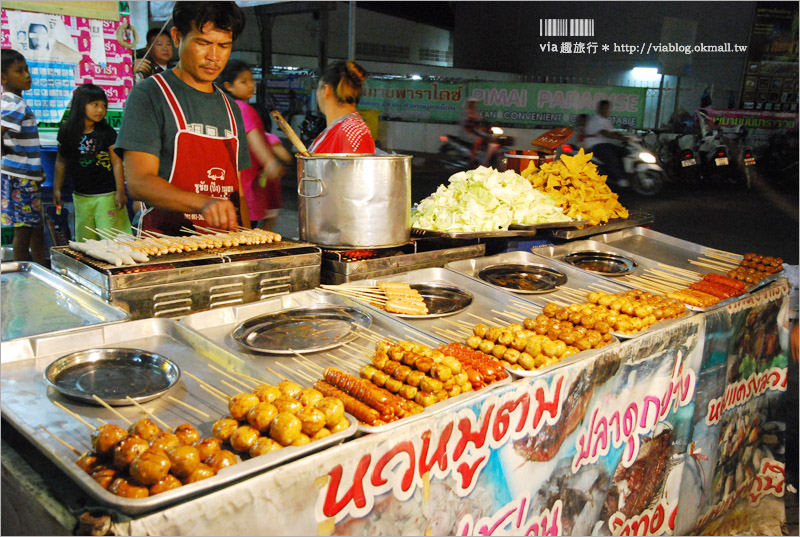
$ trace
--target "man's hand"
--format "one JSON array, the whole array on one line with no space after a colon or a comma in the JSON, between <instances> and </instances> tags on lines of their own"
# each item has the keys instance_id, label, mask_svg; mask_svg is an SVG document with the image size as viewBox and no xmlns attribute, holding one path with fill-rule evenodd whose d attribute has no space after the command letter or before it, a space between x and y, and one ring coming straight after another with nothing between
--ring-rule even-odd
<instances>
[{"instance_id":1,"label":"man's hand","mask_svg":"<svg viewBox=\"0 0 800 537\"><path fill-rule=\"evenodd\" d=\"M147 58L137 59L134 63L134 73L146 73L150 71L152 67L150 62Z\"/></svg>"},{"instance_id":2,"label":"man's hand","mask_svg":"<svg viewBox=\"0 0 800 537\"><path fill-rule=\"evenodd\" d=\"M235 208L232 202L225 200L220 200L211 198L204 206L201 213L210 227L234 231L237 227L237 221Z\"/></svg>"},{"instance_id":3,"label":"man's hand","mask_svg":"<svg viewBox=\"0 0 800 537\"><path fill-rule=\"evenodd\" d=\"M62 205L61 193L60 190L55 190L54 188L53 193L53 205L57 206Z\"/></svg>"},{"instance_id":4,"label":"man's hand","mask_svg":"<svg viewBox=\"0 0 800 537\"><path fill-rule=\"evenodd\" d=\"M127 201L127 197L124 190L120 191L118 189L115 193L114 201L115 199L115 204L118 209L122 209L126 205Z\"/></svg>"}]
</instances>

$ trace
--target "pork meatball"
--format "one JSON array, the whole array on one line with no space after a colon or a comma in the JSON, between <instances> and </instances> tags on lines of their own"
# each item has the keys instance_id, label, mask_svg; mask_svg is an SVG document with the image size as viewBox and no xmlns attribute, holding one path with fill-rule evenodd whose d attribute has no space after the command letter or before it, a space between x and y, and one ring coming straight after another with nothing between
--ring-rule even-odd
<instances>
[{"instance_id":1,"label":"pork meatball","mask_svg":"<svg viewBox=\"0 0 800 537\"><path fill-rule=\"evenodd\" d=\"M129 471L131 476L137 481L144 485L153 485L166 477L171 467L171 463L169 457L164 451L150 448L131 462Z\"/></svg>"},{"instance_id":2,"label":"pork meatball","mask_svg":"<svg viewBox=\"0 0 800 537\"><path fill-rule=\"evenodd\" d=\"M92 432L91 439L93 451L102 457L111 457L113 454L113 450L116 444L128 435L126 431L120 427L114 424L106 424L99 427Z\"/></svg>"},{"instance_id":3,"label":"pork meatball","mask_svg":"<svg viewBox=\"0 0 800 537\"><path fill-rule=\"evenodd\" d=\"M187 445L191 445L200 439L200 434L196 428L190 424L186 423L180 425L175 428L174 433L178 438L181 444Z\"/></svg>"},{"instance_id":4,"label":"pork meatball","mask_svg":"<svg viewBox=\"0 0 800 537\"><path fill-rule=\"evenodd\" d=\"M109 485L108 490L118 496L130 498L142 498L150 496L148 487L139 484L135 482L122 477L118 477Z\"/></svg>"},{"instance_id":5,"label":"pork meatball","mask_svg":"<svg viewBox=\"0 0 800 537\"><path fill-rule=\"evenodd\" d=\"M170 490L180 487L182 485L181 481L171 474L168 474L165 478L151 486L149 490L150 495L154 495Z\"/></svg>"},{"instance_id":6,"label":"pork meatball","mask_svg":"<svg viewBox=\"0 0 800 537\"><path fill-rule=\"evenodd\" d=\"M235 419L227 418L223 418L215 422L212 427L212 435L224 442L229 440L234 431L238 428L239 424Z\"/></svg>"},{"instance_id":7,"label":"pork meatball","mask_svg":"<svg viewBox=\"0 0 800 537\"><path fill-rule=\"evenodd\" d=\"M300 385L295 382L288 380L284 380L277 385L282 394L290 398L298 398L303 389Z\"/></svg>"},{"instance_id":8,"label":"pork meatball","mask_svg":"<svg viewBox=\"0 0 800 537\"><path fill-rule=\"evenodd\" d=\"M189 477L201 462L199 452L196 447L187 445L180 445L171 449L168 454L171 465L171 473L180 478L185 478Z\"/></svg>"},{"instance_id":9,"label":"pork meatball","mask_svg":"<svg viewBox=\"0 0 800 537\"><path fill-rule=\"evenodd\" d=\"M291 413L287 412L280 412L273 420L270 426L269 432L271 437L279 443L284 446L292 444L302 432L302 423L298 417Z\"/></svg>"},{"instance_id":10,"label":"pork meatball","mask_svg":"<svg viewBox=\"0 0 800 537\"><path fill-rule=\"evenodd\" d=\"M133 434L127 436L115 445L113 452L113 466L121 470L125 470L133 460L141 454L149 449L150 447L147 441L137 435Z\"/></svg>"},{"instance_id":11,"label":"pork meatball","mask_svg":"<svg viewBox=\"0 0 800 537\"><path fill-rule=\"evenodd\" d=\"M189 484L205 479L212 477L216 474L211 467L201 462L198 466L190 476L183 481L183 484Z\"/></svg>"},{"instance_id":12,"label":"pork meatball","mask_svg":"<svg viewBox=\"0 0 800 537\"><path fill-rule=\"evenodd\" d=\"M247 420L250 425L262 433L268 429L271 422L278 413L278 409L271 403L261 402L252 408L248 413Z\"/></svg>"},{"instance_id":13,"label":"pork meatball","mask_svg":"<svg viewBox=\"0 0 800 537\"><path fill-rule=\"evenodd\" d=\"M201 462L205 462L209 457L221 449L221 440L217 438L205 438L198 441L194 444L198 451Z\"/></svg>"},{"instance_id":14,"label":"pork meatball","mask_svg":"<svg viewBox=\"0 0 800 537\"><path fill-rule=\"evenodd\" d=\"M344 404L340 399L333 397L325 397L315 406L325 414L326 420L326 426L331 427L340 421L344 415L345 409Z\"/></svg>"},{"instance_id":15,"label":"pork meatball","mask_svg":"<svg viewBox=\"0 0 800 537\"><path fill-rule=\"evenodd\" d=\"M205 463L215 474L224 469L237 463L236 456L231 451L225 450L220 450L220 451L211 456Z\"/></svg>"},{"instance_id":16,"label":"pork meatball","mask_svg":"<svg viewBox=\"0 0 800 537\"><path fill-rule=\"evenodd\" d=\"M163 451L165 454L172 448L180 444L178 437L174 434L167 431L162 431L151 441L150 446L151 449Z\"/></svg>"},{"instance_id":17,"label":"pork meatball","mask_svg":"<svg viewBox=\"0 0 800 537\"><path fill-rule=\"evenodd\" d=\"M254 406L260 402L256 396L250 393L243 393L245 392L234 395L229 401L228 408L232 418L236 420L245 420L248 412Z\"/></svg>"},{"instance_id":18,"label":"pork meatball","mask_svg":"<svg viewBox=\"0 0 800 537\"><path fill-rule=\"evenodd\" d=\"M271 385L263 384L254 389L252 393L258 398L260 402L266 402L270 403L282 395L280 390L276 387Z\"/></svg>"},{"instance_id":19,"label":"pork meatball","mask_svg":"<svg viewBox=\"0 0 800 537\"><path fill-rule=\"evenodd\" d=\"M259 431L250 425L242 425L235 430L230 439L230 443L233 449L239 452L248 452L260 435Z\"/></svg>"},{"instance_id":20,"label":"pork meatball","mask_svg":"<svg viewBox=\"0 0 800 537\"><path fill-rule=\"evenodd\" d=\"M161 430L157 424L149 419L144 418L139 420L130 426L128 432L131 434L136 434L148 442L151 442Z\"/></svg>"},{"instance_id":21,"label":"pork meatball","mask_svg":"<svg viewBox=\"0 0 800 537\"><path fill-rule=\"evenodd\" d=\"M282 446L274 440L268 437L264 437L262 436L254 443L249 452L251 457L255 457L276 451L282 448Z\"/></svg>"}]
</instances>

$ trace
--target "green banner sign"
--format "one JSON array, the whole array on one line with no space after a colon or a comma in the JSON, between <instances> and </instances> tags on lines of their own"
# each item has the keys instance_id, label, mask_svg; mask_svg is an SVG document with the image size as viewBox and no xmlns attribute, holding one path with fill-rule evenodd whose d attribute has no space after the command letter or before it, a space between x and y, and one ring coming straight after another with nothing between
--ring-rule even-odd
<instances>
[{"instance_id":1,"label":"green banner sign","mask_svg":"<svg viewBox=\"0 0 800 537\"><path fill-rule=\"evenodd\" d=\"M610 120L620 126L643 127L647 88L555 84L486 82L446 83L423 81L402 81L370 80L367 84L358 108L380 110L382 117L402 119L407 121L458 122L462 116L465 103L468 98L477 98L479 113L489 122L502 125L573 125L578 114L593 114L599 100L610 100L612 107Z\"/></svg>"}]
</instances>

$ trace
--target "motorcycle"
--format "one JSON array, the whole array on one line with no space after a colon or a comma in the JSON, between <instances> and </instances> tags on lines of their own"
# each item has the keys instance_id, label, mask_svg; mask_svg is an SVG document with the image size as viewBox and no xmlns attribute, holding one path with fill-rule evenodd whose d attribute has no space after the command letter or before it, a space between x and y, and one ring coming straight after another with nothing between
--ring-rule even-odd
<instances>
[{"instance_id":1,"label":"motorcycle","mask_svg":"<svg viewBox=\"0 0 800 537\"><path fill-rule=\"evenodd\" d=\"M306 147L310 146L317 137L320 134L326 129L326 118L313 114L310 110L306 112L305 117L300 125L300 137Z\"/></svg>"},{"instance_id":2,"label":"motorcycle","mask_svg":"<svg viewBox=\"0 0 800 537\"><path fill-rule=\"evenodd\" d=\"M641 140L637 136L626 135L624 145L621 149L621 158L627 181L635 192L642 196L651 197L656 195L662 191L669 178L653 153L644 147ZM569 155L578 154L581 145L569 142L560 146L557 152ZM608 175L608 169L597 156L593 155L592 160L598 167L599 174Z\"/></svg>"},{"instance_id":3,"label":"motorcycle","mask_svg":"<svg viewBox=\"0 0 800 537\"><path fill-rule=\"evenodd\" d=\"M440 162L448 169L472 169L479 165L489 166L498 169L503 169L502 159L505 153L514 143L514 138L505 134L501 127L491 127L488 132L484 131L483 135L485 142L481 151L477 155L473 154L474 143L455 135L441 135L440 139L442 143L438 152Z\"/></svg>"},{"instance_id":4,"label":"motorcycle","mask_svg":"<svg viewBox=\"0 0 800 537\"><path fill-rule=\"evenodd\" d=\"M666 143L666 158L664 159L665 169L682 184L686 186L691 187L698 185L702 179L700 163L698 161L698 156L695 152L695 135L691 134L677 134Z\"/></svg>"}]
</instances>

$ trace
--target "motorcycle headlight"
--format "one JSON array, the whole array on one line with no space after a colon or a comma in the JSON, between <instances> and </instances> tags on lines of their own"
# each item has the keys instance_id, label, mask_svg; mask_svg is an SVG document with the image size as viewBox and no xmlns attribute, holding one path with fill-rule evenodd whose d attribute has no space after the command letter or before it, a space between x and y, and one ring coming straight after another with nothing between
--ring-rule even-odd
<instances>
[{"instance_id":1,"label":"motorcycle headlight","mask_svg":"<svg viewBox=\"0 0 800 537\"><path fill-rule=\"evenodd\" d=\"M499 127L491 127L491 132L495 135L500 135L504 133L503 129Z\"/></svg>"},{"instance_id":2,"label":"motorcycle headlight","mask_svg":"<svg viewBox=\"0 0 800 537\"><path fill-rule=\"evenodd\" d=\"M648 152L641 152L639 155L640 160L641 160L646 163L653 164L656 162L656 157L652 154Z\"/></svg>"}]
</instances>

